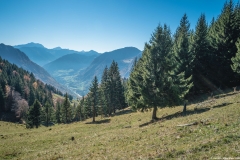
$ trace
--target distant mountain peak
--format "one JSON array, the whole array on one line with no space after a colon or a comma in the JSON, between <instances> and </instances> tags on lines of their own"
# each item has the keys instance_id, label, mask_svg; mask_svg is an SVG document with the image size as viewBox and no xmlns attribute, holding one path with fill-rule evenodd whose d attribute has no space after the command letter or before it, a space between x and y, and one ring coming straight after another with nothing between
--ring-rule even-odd
<instances>
[{"instance_id":1,"label":"distant mountain peak","mask_svg":"<svg viewBox=\"0 0 240 160\"><path fill-rule=\"evenodd\" d=\"M45 48L42 44L31 42L30 43L13 46L16 48L27 47L32 47Z\"/></svg>"},{"instance_id":2,"label":"distant mountain peak","mask_svg":"<svg viewBox=\"0 0 240 160\"><path fill-rule=\"evenodd\" d=\"M59 47L55 47L55 48L52 49L54 50L61 50L63 48Z\"/></svg>"}]
</instances>

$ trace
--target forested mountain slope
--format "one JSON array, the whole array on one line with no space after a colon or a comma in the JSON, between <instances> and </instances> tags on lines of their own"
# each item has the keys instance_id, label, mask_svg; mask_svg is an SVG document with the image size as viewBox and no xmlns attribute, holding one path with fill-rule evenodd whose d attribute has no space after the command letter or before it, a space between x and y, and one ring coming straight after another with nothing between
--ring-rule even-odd
<instances>
[{"instance_id":1,"label":"forested mountain slope","mask_svg":"<svg viewBox=\"0 0 240 160\"><path fill-rule=\"evenodd\" d=\"M21 68L17 67L17 65L9 63L7 60L3 60L0 56L0 114L0 120L14 121L19 119L26 115L28 109L33 103L37 99L43 106L47 101L53 105L52 92L57 94L62 95L64 94L52 86L45 84L39 80L35 78L33 74Z\"/></svg>"},{"instance_id":2,"label":"forested mountain slope","mask_svg":"<svg viewBox=\"0 0 240 160\"><path fill-rule=\"evenodd\" d=\"M51 85L55 87L64 92L71 92L65 88L61 85L53 78L51 76L47 71L35 63L30 60L26 54L15 48L14 47L2 44L0 44L0 56L4 59L8 60L10 63L14 63L15 64L19 67L21 67L26 70L33 73L36 77L36 78L41 80L43 82Z\"/></svg>"}]
</instances>

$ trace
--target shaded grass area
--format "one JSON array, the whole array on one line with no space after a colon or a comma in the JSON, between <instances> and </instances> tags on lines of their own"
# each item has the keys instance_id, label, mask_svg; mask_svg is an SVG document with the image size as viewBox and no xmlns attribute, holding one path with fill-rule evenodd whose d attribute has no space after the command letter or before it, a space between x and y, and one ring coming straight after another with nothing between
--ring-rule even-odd
<instances>
[{"instance_id":1,"label":"shaded grass area","mask_svg":"<svg viewBox=\"0 0 240 160\"><path fill-rule=\"evenodd\" d=\"M182 116L182 106L177 106L173 108L166 108L158 110L157 116L160 118L156 121L150 122L152 112L132 112L129 108L118 112L114 116L105 118L97 117L94 124L91 118L83 122L78 122L66 125L62 124L49 127L42 126L38 129L26 129L24 125L4 122L0 121L0 159L95 159L202 159L221 158L225 157L232 158L237 158L240 154L240 132L239 128L240 124L240 106L239 102L240 98L239 94L228 92L215 97L214 103L202 103L205 105L198 105L198 103L193 103L187 107L187 116ZM196 123L196 125L179 127L176 125L191 123L193 122L205 122L203 123Z\"/></svg>"}]
</instances>

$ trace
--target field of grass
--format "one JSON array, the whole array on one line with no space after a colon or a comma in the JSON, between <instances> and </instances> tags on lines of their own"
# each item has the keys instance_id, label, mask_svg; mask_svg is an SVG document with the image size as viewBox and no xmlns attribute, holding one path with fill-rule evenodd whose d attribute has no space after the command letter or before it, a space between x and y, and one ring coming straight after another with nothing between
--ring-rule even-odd
<instances>
[{"instance_id":1,"label":"field of grass","mask_svg":"<svg viewBox=\"0 0 240 160\"><path fill-rule=\"evenodd\" d=\"M90 119L83 122L79 122L66 125L62 124L49 127L41 127L37 129L26 129L24 125L5 122L0 121L0 159L101 159L190 159L240 158L240 93L234 93L230 92L216 96L212 99L203 101L195 102L188 106L188 111L186 116L181 116L182 106L171 108L159 109L158 112L159 121L154 122L150 122L151 116L151 112L131 112L130 108L119 112L114 116L105 118L97 117L97 123L92 124ZM196 125L186 126L176 126L179 125L193 123Z\"/></svg>"}]
</instances>

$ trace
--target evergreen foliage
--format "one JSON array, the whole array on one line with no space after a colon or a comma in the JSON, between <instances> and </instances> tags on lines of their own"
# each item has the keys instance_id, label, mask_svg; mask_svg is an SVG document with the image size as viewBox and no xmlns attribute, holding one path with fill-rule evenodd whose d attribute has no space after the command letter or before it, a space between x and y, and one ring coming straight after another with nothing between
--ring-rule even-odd
<instances>
[{"instance_id":1,"label":"evergreen foliage","mask_svg":"<svg viewBox=\"0 0 240 160\"><path fill-rule=\"evenodd\" d=\"M153 108L152 120L157 119L156 112L158 107L162 108L163 107L175 105L180 103L188 92L192 84L189 85L190 78L186 79L184 72L180 72L182 73L176 75L179 64L174 53L172 51L172 46L173 44L171 35L170 30L166 25L163 26L159 25L155 31L152 36L149 44L145 44L145 47L142 56L133 70L130 76L130 80L128 85L129 89L127 96L130 103L136 109L140 109L143 111L149 108Z\"/></svg>"},{"instance_id":2,"label":"evergreen foliage","mask_svg":"<svg viewBox=\"0 0 240 160\"><path fill-rule=\"evenodd\" d=\"M61 113L61 104L58 102L57 102L55 114L55 117L56 123L61 123L61 118L62 120Z\"/></svg>"},{"instance_id":3,"label":"evergreen foliage","mask_svg":"<svg viewBox=\"0 0 240 160\"><path fill-rule=\"evenodd\" d=\"M233 0L228 1L225 3L221 13L219 16L212 25L209 33L211 50L212 62L211 68L210 68L213 74L211 77L212 79L211 81L216 85L222 87L227 87L234 86L239 83L239 79L237 78L237 74L233 72L231 67L232 63L231 58L234 57L237 52L237 48L235 44L240 36L240 23L239 12L240 8L239 5L234 5Z\"/></svg>"},{"instance_id":4,"label":"evergreen foliage","mask_svg":"<svg viewBox=\"0 0 240 160\"><path fill-rule=\"evenodd\" d=\"M118 108L119 110L125 108L126 106L125 100L123 87L119 70L118 65L115 61L113 61L110 67L108 72L109 82L109 114L114 113L115 113Z\"/></svg>"},{"instance_id":5,"label":"evergreen foliage","mask_svg":"<svg viewBox=\"0 0 240 160\"><path fill-rule=\"evenodd\" d=\"M44 121L45 123L44 124L48 127L51 121L52 123L53 120L54 110L52 105L48 102L46 102L43 108L44 114Z\"/></svg>"},{"instance_id":6,"label":"evergreen foliage","mask_svg":"<svg viewBox=\"0 0 240 160\"><path fill-rule=\"evenodd\" d=\"M97 114L98 100L98 80L96 76L95 76L89 89L90 93L89 91L89 97L88 97L90 100L91 105L90 105L92 108L92 114L93 122L95 122L96 112Z\"/></svg>"},{"instance_id":7,"label":"evergreen foliage","mask_svg":"<svg viewBox=\"0 0 240 160\"><path fill-rule=\"evenodd\" d=\"M83 97L80 101L77 107L76 111L76 115L75 116L77 121L82 121L84 119L84 115L83 111L84 107L84 95Z\"/></svg>"},{"instance_id":8,"label":"evergreen foliage","mask_svg":"<svg viewBox=\"0 0 240 160\"><path fill-rule=\"evenodd\" d=\"M18 67L14 64L9 63L7 60L3 60L0 56L0 106L1 104L0 110L3 112L15 112L16 118L14 121L21 119L27 113L21 113L26 111L25 110L27 109L23 109L23 106L28 107L33 105L36 99L41 103L39 104L44 105L47 101L51 104L53 104L52 99L52 92L54 91L58 92L55 88L50 85L45 84L42 82L36 79L34 75L23 69ZM24 103L29 103L27 104ZM21 116L19 117L16 116Z\"/></svg>"},{"instance_id":9,"label":"evergreen foliage","mask_svg":"<svg viewBox=\"0 0 240 160\"><path fill-rule=\"evenodd\" d=\"M68 98L68 94L66 92L65 97L61 110L62 120L63 123L70 123L72 120L72 110L70 102Z\"/></svg>"},{"instance_id":10,"label":"evergreen foliage","mask_svg":"<svg viewBox=\"0 0 240 160\"><path fill-rule=\"evenodd\" d=\"M110 87L108 71L107 65L104 70L102 75L101 82L99 90L99 104L101 107L101 113L99 114L103 115L103 113L106 117L108 115L106 114L111 114L110 111Z\"/></svg>"},{"instance_id":11,"label":"evergreen foliage","mask_svg":"<svg viewBox=\"0 0 240 160\"><path fill-rule=\"evenodd\" d=\"M194 91L197 91L205 89L206 90L205 88L214 89L213 86L208 83L207 83L206 79L208 79L211 75L210 69L211 65L210 57L209 53L209 49L208 30L208 26L204 14L202 14L198 20L195 31L192 38L191 49L191 54L193 58L193 60L191 64L192 73L194 86Z\"/></svg>"},{"instance_id":12,"label":"evergreen foliage","mask_svg":"<svg viewBox=\"0 0 240 160\"><path fill-rule=\"evenodd\" d=\"M35 100L33 106L31 106L28 112L27 117L27 128L33 128L35 126L37 129L40 125L41 121L40 122L41 110L40 112L41 108L41 105L39 101L37 100Z\"/></svg>"},{"instance_id":13,"label":"evergreen foliage","mask_svg":"<svg viewBox=\"0 0 240 160\"><path fill-rule=\"evenodd\" d=\"M176 32L174 36L173 51L176 56L177 60L179 64L178 72L181 73L181 72L185 72L185 78L187 78L191 76L192 75L191 70L190 64L192 61L192 56L190 53L190 44L189 40L190 34L190 24L187 18L187 16L185 13L180 22L180 26L178 27Z\"/></svg>"}]
</instances>

